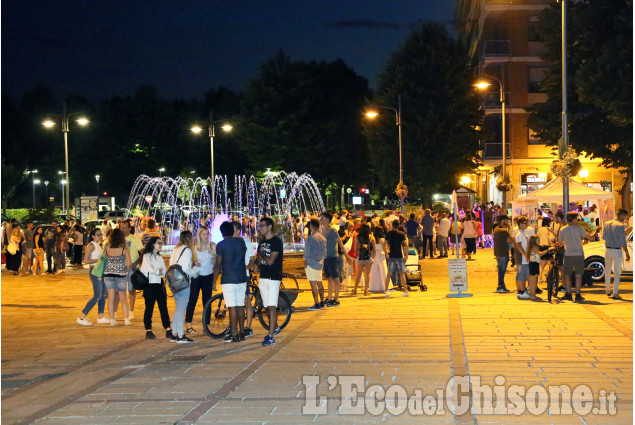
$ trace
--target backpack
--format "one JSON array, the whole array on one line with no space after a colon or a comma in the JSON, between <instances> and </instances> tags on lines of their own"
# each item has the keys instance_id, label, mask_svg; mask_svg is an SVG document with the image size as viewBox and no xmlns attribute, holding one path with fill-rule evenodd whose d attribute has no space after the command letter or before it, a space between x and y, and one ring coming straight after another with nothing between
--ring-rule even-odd
<instances>
[{"instance_id":1,"label":"backpack","mask_svg":"<svg viewBox=\"0 0 635 425\"><path fill-rule=\"evenodd\" d=\"M360 243L359 247L358 256L357 255L358 260L369 260L370 258L370 238L366 238L366 242L362 243L360 239L359 243Z\"/></svg>"},{"instance_id":2,"label":"backpack","mask_svg":"<svg viewBox=\"0 0 635 425\"><path fill-rule=\"evenodd\" d=\"M182 267L178 262L186 249L190 249L186 247L182 251L177 260L177 263L170 266L167 271L165 277L169 287L172 293L177 293L189 287L190 283L189 276L183 271Z\"/></svg>"}]
</instances>

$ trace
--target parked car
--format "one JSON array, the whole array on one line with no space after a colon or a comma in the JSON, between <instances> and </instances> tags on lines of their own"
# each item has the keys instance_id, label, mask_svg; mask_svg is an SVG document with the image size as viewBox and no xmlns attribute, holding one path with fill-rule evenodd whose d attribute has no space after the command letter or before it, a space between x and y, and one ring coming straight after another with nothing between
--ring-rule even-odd
<instances>
[{"instance_id":1,"label":"parked car","mask_svg":"<svg viewBox=\"0 0 635 425\"><path fill-rule=\"evenodd\" d=\"M103 220L106 216L107 217L112 221L116 221L117 218L125 219L126 217L126 212L122 210L117 210L113 211L108 210L104 211L99 211L98 215L99 219Z\"/></svg>"},{"instance_id":2,"label":"parked car","mask_svg":"<svg viewBox=\"0 0 635 425\"><path fill-rule=\"evenodd\" d=\"M599 282L604 281L605 269L605 254L606 248L603 240L598 242L594 242L584 245L585 263L585 268L594 268L596 269L591 275L593 282ZM629 261L623 261L621 275L633 275L633 231L627 237L627 243L630 259Z\"/></svg>"}]
</instances>

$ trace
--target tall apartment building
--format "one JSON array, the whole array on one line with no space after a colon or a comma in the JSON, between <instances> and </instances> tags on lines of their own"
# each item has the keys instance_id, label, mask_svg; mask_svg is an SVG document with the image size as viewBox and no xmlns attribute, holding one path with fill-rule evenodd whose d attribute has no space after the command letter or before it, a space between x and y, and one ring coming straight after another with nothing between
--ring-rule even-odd
<instances>
[{"instance_id":1,"label":"tall apartment building","mask_svg":"<svg viewBox=\"0 0 635 425\"><path fill-rule=\"evenodd\" d=\"M541 58L546 49L536 30L542 11L555 0L457 0L457 17L458 30L471 38L471 54L478 59L479 66L478 73L496 78L503 83L506 103L506 171L514 188L507 196L508 203L521 195L538 189L551 179L550 168L552 161L557 158L557 152L537 139L528 126L528 114L524 108L546 100L546 94L540 92L540 84L549 70L548 65ZM496 188L496 167L502 164L502 152L501 107L498 82L490 78L491 85L484 94L484 108L488 133L494 136L483 141L481 155L482 162L476 174L472 176L473 186L483 201L493 201L500 204L503 196ZM583 169L588 170L588 177L576 179L596 188L614 192L619 207L620 196L616 189L621 187L621 174L599 167L600 161L581 158Z\"/></svg>"}]
</instances>

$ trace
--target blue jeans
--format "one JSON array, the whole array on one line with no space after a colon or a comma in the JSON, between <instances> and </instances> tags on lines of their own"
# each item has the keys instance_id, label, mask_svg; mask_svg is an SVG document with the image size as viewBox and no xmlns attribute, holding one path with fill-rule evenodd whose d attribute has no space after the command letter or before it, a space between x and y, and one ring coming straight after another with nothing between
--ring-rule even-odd
<instances>
[{"instance_id":1,"label":"blue jeans","mask_svg":"<svg viewBox=\"0 0 635 425\"><path fill-rule=\"evenodd\" d=\"M91 273L94 267L90 266L89 275L91 282L93 286L93 296L87 303L85 307L82 312L85 316L89 313L96 303L98 306L98 314L103 315L105 309L106 295L107 292L103 278L94 277Z\"/></svg>"},{"instance_id":2,"label":"blue jeans","mask_svg":"<svg viewBox=\"0 0 635 425\"><path fill-rule=\"evenodd\" d=\"M509 257L496 257L497 261L498 275L498 288L503 288L505 287L505 283L504 279L506 270L508 266L509 261Z\"/></svg>"},{"instance_id":3,"label":"blue jeans","mask_svg":"<svg viewBox=\"0 0 635 425\"><path fill-rule=\"evenodd\" d=\"M172 321L172 330L175 335L184 336L184 317L187 305L189 300L190 294L190 287L189 287L179 292L174 294L175 306L175 310Z\"/></svg>"}]
</instances>

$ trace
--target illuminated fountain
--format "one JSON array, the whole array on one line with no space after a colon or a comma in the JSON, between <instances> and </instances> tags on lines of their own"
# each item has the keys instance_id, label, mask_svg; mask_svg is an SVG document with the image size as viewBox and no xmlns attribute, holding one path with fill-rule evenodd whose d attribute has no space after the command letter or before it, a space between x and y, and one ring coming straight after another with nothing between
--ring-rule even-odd
<instances>
[{"instance_id":1,"label":"illuminated fountain","mask_svg":"<svg viewBox=\"0 0 635 425\"><path fill-rule=\"evenodd\" d=\"M235 215L239 220L255 217L256 222L263 215L272 217L278 227L288 228L278 233L290 249L300 248L293 245L292 216L309 212L320 212L324 210L324 204L315 181L307 174L298 175L294 172L267 172L260 182L253 176L235 176L232 184L226 176L215 176L213 193L210 184L210 178L182 178L139 176L133 185L127 206L130 215L154 217L163 229L174 227L191 230L195 233L202 221L215 230L221 222ZM212 231L212 240L218 243L219 237L218 231Z\"/></svg>"}]
</instances>

